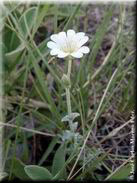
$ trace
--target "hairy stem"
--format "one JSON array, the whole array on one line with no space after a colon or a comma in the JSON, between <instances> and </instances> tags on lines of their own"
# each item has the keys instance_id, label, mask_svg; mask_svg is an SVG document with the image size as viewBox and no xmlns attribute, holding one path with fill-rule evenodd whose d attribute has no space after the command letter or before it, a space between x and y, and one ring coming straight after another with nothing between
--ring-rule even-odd
<instances>
[{"instance_id":1,"label":"hairy stem","mask_svg":"<svg viewBox=\"0 0 137 183\"><path fill-rule=\"evenodd\" d=\"M66 88L66 97L67 103L68 115L72 114L71 113L71 107L70 94L70 89L68 88Z\"/></svg>"},{"instance_id":2,"label":"hairy stem","mask_svg":"<svg viewBox=\"0 0 137 183\"><path fill-rule=\"evenodd\" d=\"M67 102L68 114L69 116L71 113L71 105L70 92L70 88L68 88L70 87L66 88L66 98ZM67 75L69 82L70 80L71 68L72 64L72 60L69 60L68 63L68 70ZM70 83L71 83L71 82L70 81Z\"/></svg>"},{"instance_id":3,"label":"hairy stem","mask_svg":"<svg viewBox=\"0 0 137 183\"><path fill-rule=\"evenodd\" d=\"M68 115L70 115L72 111L71 110L71 105L70 92L70 87L69 87L67 88L66 89L66 97L67 103ZM70 80L71 69L72 63L72 61L71 58L68 62L68 70L67 75L69 82ZM71 130L72 130L72 121L69 121L69 125ZM71 86L71 81L70 84Z\"/></svg>"}]
</instances>

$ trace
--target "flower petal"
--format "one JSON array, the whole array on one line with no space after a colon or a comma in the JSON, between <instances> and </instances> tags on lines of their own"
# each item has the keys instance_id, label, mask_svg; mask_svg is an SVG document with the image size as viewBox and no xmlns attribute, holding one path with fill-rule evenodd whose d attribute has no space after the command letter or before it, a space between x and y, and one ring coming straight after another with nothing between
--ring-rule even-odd
<instances>
[{"instance_id":1,"label":"flower petal","mask_svg":"<svg viewBox=\"0 0 137 183\"><path fill-rule=\"evenodd\" d=\"M76 36L77 40L78 40L82 39L85 35L85 33L83 32L79 32L75 34L77 35Z\"/></svg>"},{"instance_id":2,"label":"flower petal","mask_svg":"<svg viewBox=\"0 0 137 183\"><path fill-rule=\"evenodd\" d=\"M52 36L50 37L52 41L57 42L58 40L58 35L56 34L52 34L54 35L50 35Z\"/></svg>"},{"instance_id":3,"label":"flower petal","mask_svg":"<svg viewBox=\"0 0 137 183\"><path fill-rule=\"evenodd\" d=\"M66 32L61 32L58 34L59 38L66 39Z\"/></svg>"},{"instance_id":4,"label":"flower petal","mask_svg":"<svg viewBox=\"0 0 137 183\"><path fill-rule=\"evenodd\" d=\"M80 32L76 33L74 30L70 29L66 32L59 32L61 33L51 35L51 42L50 40L47 44L47 48L48 47L51 49L50 54L53 55L57 55L57 57L62 58L66 57L66 56L70 55L76 58L80 58L84 55L83 54L89 53L90 50L89 49L87 46L81 46L83 45L88 41L89 37L84 35L86 34L84 32Z\"/></svg>"},{"instance_id":5,"label":"flower petal","mask_svg":"<svg viewBox=\"0 0 137 183\"><path fill-rule=\"evenodd\" d=\"M58 54L58 58L63 58L69 55L69 53L66 53L62 51L59 51Z\"/></svg>"},{"instance_id":6,"label":"flower petal","mask_svg":"<svg viewBox=\"0 0 137 183\"><path fill-rule=\"evenodd\" d=\"M78 51L79 51L85 54L89 53L90 49L86 46L82 46Z\"/></svg>"},{"instance_id":7,"label":"flower petal","mask_svg":"<svg viewBox=\"0 0 137 183\"><path fill-rule=\"evenodd\" d=\"M57 44L51 41L50 40L47 44L47 47L51 49L57 48Z\"/></svg>"},{"instance_id":8,"label":"flower petal","mask_svg":"<svg viewBox=\"0 0 137 183\"><path fill-rule=\"evenodd\" d=\"M79 42L78 44L79 46L80 47L86 43L88 41L89 37L88 36L84 36Z\"/></svg>"},{"instance_id":9,"label":"flower petal","mask_svg":"<svg viewBox=\"0 0 137 183\"><path fill-rule=\"evenodd\" d=\"M50 51L51 56L52 55L57 55L59 53L59 49L55 49L57 48L53 49Z\"/></svg>"},{"instance_id":10,"label":"flower petal","mask_svg":"<svg viewBox=\"0 0 137 183\"><path fill-rule=\"evenodd\" d=\"M71 53L71 57L72 56L76 58L81 58L83 55L83 53L78 51L76 52Z\"/></svg>"},{"instance_id":11,"label":"flower petal","mask_svg":"<svg viewBox=\"0 0 137 183\"><path fill-rule=\"evenodd\" d=\"M71 37L75 36L75 34L76 34L74 30L71 29L67 31L67 37L69 38L73 38Z\"/></svg>"},{"instance_id":12,"label":"flower petal","mask_svg":"<svg viewBox=\"0 0 137 183\"><path fill-rule=\"evenodd\" d=\"M66 41L66 33L64 32L60 32L57 36L56 42L58 46L58 47L62 47L63 43L64 45Z\"/></svg>"}]
</instances>

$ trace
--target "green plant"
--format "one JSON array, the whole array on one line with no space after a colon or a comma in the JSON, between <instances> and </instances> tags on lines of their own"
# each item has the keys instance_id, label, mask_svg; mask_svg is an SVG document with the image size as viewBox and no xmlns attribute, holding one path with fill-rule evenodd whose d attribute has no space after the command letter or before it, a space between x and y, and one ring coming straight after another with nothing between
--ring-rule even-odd
<instances>
[{"instance_id":1,"label":"green plant","mask_svg":"<svg viewBox=\"0 0 137 183\"><path fill-rule=\"evenodd\" d=\"M134 91L133 87L135 78L134 69L135 65L134 60L134 30L132 24L133 14L132 7L126 6L122 4L95 5L71 4L62 4L59 6L56 4L29 4L5 3L3 7L3 14L1 18L4 22L4 27L2 27L3 39L1 43L3 59L3 66L1 70L0 83L2 78L4 93L2 97L2 102L6 105L0 106L0 113L2 112L6 122L1 121L1 125L6 127L3 143L4 154L3 159L3 166L8 175L6 179L12 180L15 176L22 180L32 179L35 180L43 180L47 179L56 180L69 180L74 179L79 180L83 179L107 180L111 179L116 180L119 176L121 180L127 179L131 170L130 162L131 158L129 150L129 135L131 132L131 126L129 122L130 114L134 107ZM48 44L50 35L57 34L62 31L66 31L74 28L75 32L85 31L89 38L88 45L90 53L82 57L81 54L73 55L81 58L69 59L58 58L58 50L52 51L53 57L49 54ZM71 46L68 51L72 51ZM127 146L128 150L124 150Z\"/></svg>"}]
</instances>

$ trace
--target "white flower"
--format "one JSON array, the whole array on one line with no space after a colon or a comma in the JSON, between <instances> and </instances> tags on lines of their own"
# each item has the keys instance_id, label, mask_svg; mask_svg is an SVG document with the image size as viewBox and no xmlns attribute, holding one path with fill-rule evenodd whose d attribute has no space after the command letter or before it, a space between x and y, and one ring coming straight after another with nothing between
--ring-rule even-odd
<instances>
[{"instance_id":1,"label":"white flower","mask_svg":"<svg viewBox=\"0 0 137 183\"><path fill-rule=\"evenodd\" d=\"M85 54L89 53L90 50L89 49L87 46L83 46L88 40L89 39L87 35L86 37L84 32L80 32L76 33L75 32L74 30L68 30L66 34L66 32L61 32L57 34L54 34L50 37L52 41L50 41L47 43L47 47L51 49L50 54L58 57L59 58L63 58L70 55L76 58L80 58Z\"/></svg>"}]
</instances>

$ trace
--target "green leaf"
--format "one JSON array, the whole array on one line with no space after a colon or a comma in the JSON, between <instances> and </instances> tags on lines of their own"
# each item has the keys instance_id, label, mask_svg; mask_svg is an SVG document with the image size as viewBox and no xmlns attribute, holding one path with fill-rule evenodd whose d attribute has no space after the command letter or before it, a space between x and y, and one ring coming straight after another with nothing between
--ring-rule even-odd
<instances>
[{"instance_id":1,"label":"green leaf","mask_svg":"<svg viewBox=\"0 0 137 183\"><path fill-rule=\"evenodd\" d=\"M69 18L73 11L74 11L75 7L74 5L74 7L70 6L65 7L67 6L59 6L58 9L58 20L61 20L63 18ZM81 9L79 9L75 15L75 17L80 17L85 16L85 12ZM55 12L54 7L50 7L50 8L47 14L45 15L48 16L54 16L55 14Z\"/></svg>"},{"instance_id":2,"label":"green leaf","mask_svg":"<svg viewBox=\"0 0 137 183\"><path fill-rule=\"evenodd\" d=\"M35 21L36 19L36 22L33 29L33 33L32 33L34 37L34 33L35 34L37 30L40 26L41 25L43 20L46 15L50 5L49 4L45 4L43 5L39 5L37 9L36 17Z\"/></svg>"},{"instance_id":3,"label":"green leaf","mask_svg":"<svg viewBox=\"0 0 137 183\"><path fill-rule=\"evenodd\" d=\"M40 180L38 181L43 180L51 180L52 178L52 176L50 172L45 168L39 166L33 165L27 165L27 167L26 165L24 169L26 173L32 180Z\"/></svg>"},{"instance_id":4,"label":"green leaf","mask_svg":"<svg viewBox=\"0 0 137 183\"><path fill-rule=\"evenodd\" d=\"M64 117L63 117L61 121L63 122L70 121L74 121L75 118L79 116L80 116L80 114L76 112L74 113L70 113L72 114L67 115Z\"/></svg>"},{"instance_id":5,"label":"green leaf","mask_svg":"<svg viewBox=\"0 0 137 183\"><path fill-rule=\"evenodd\" d=\"M14 158L13 163L14 167L13 165L12 171L15 176L22 180L29 180L29 178L26 174L24 170L25 164L21 161L18 159Z\"/></svg>"},{"instance_id":6,"label":"green leaf","mask_svg":"<svg viewBox=\"0 0 137 183\"><path fill-rule=\"evenodd\" d=\"M31 55L30 60L33 66L37 76L38 79L39 89L40 87L44 98L44 101L45 99L47 103L47 100L51 107L51 111L55 116L56 114L56 119L58 119L57 123L58 122L59 124L60 118L60 114L56 106L50 93L48 90L47 82L45 81L44 77L45 73L41 70L34 56L31 51L31 49L29 49L29 51Z\"/></svg>"},{"instance_id":7,"label":"green leaf","mask_svg":"<svg viewBox=\"0 0 137 183\"><path fill-rule=\"evenodd\" d=\"M61 145L56 152L56 153L53 160L52 171L52 175L54 176L59 173L59 176L57 176L58 180L60 178L65 178L66 176L66 168L64 167L65 163L65 145Z\"/></svg>"},{"instance_id":8,"label":"green leaf","mask_svg":"<svg viewBox=\"0 0 137 183\"><path fill-rule=\"evenodd\" d=\"M14 50L20 45L20 41L17 34L7 27L6 28L6 24L5 26L3 38L3 41L6 48L6 52L10 52Z\"/></svg>"},{"instance_id":9,"label":"green leaf","mask_svg":"<svg viewBox=\"0 0 137 183\"><path fill-rule=\"evenodd\" d=\"M25 11L23 15L21 17L19 21L19 27L21 32L24 37L24 38L28 38L27 37L30 33L35 21L34 21L36 16L36 12L37 8L35 7L31 8L29 10Z\"/></svg>"},{"instance_id":10,"label":"green leaf","mask_svg":"<svg viewBox=\"0 0 137 183\"><path fill-rule=\"evenodd\" d=\"M5 54L6 57L8 61L11 61L8 63L12 62L12 63L19 57L23 50L24 50L25 46L23 44L21 45L16 49L10 52Z\"/></svg>"},{"instance_id":11,"label":"green leaf","mask_svg":"<svg viewBox=\"0 0 137 183\"><path fill-rule=\"evenodd\" d=\"M108 180L126 180L129 176L131 172L132 168L131 163L129 163L125 165L120 167L121 168L117 168L115 172L114 172L105 179Z\"/></svg>"}]
</instances>

